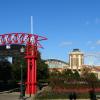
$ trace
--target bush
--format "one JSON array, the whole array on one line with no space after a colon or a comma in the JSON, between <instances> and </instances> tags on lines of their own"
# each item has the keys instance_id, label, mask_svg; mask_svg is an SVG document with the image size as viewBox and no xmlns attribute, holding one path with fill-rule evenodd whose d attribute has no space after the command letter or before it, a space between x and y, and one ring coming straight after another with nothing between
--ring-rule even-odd
<instances>
[{"instance_id":1,"label":"bush","mask_svg":"<svg viewBox=\"0 0 100 100\"><path fill-rule=\"evenodd\" d=\"M45 92L47 91L43 92L42 92L36 95L35 99L39 99L37 100L42 99L42 100L45 99L43 100L50 99L69 99L71 94L71 92L59 92L49 91ZM90 97L89 94L90 93L75 93L77 99L86 99Z\"/></svg>"}]
</instances>

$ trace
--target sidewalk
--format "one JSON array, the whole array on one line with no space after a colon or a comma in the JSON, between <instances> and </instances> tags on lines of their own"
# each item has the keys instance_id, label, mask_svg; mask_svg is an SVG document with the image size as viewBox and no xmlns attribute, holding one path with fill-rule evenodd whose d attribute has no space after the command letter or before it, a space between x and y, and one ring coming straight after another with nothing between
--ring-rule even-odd
<instances>
[{"instance_id":1,"label":"sidewalk","mask_svg":"<svg viewBox=\"0 0 100 100\"><path fill-rule=\"evenodd\" d=\"M21 100L23 99L18 98L20 97L20 93L18 92L7 93L6 91L4 92L0 92L0 100ZM25 96L23 100L38 100L39 99L33 99L33 97ZM70 100L68 99L41 99L44 100ZM91 100L89 99L75 99L78 100ZM100 99L96 99L99 100L100 100Z\"/></svg>"},{"instance_id":2,"label":"sidewalk","mask_svg":"<svg viewBox=\"0 0 100 100\"><path fill-rule=\"evenodd\" d=\"M0 91L0 100L21 100L23 99L20 99L20 93L18 92L6 93L8 92L3 92L1 93ZM29 100L33 100L33 98L26 96L25 96L23 100Z\"/></svg>"}]
</instances>

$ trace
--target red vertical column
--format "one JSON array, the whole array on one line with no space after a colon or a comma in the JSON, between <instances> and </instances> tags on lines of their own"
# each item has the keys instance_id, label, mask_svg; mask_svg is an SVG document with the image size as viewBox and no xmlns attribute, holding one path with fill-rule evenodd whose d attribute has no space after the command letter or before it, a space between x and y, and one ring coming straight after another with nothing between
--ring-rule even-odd
<instances>
[{"instance_id":1,"label":"red vertical column","mask_svg":"<svg viewBox=\"0 0 100 100\"><path fill-rule=\"evenodd\" d=\"M32 65L32 59L31 48L31 44L29 42L26 47L26 57L25 57L27 60L27 80L26 84L27 82L26 89L26 93L31 95L32 91L32 67L33 63Z\"/></svg>"},{"instance_id":2,"label":"red vertical column","mask_svg":"<svg viewBox=\"0 0 100 100\"><path fill-rule=\"evenodd\" d=\"M27 83L26 92L28 94L30 94L31 93L30 88L30 59L27 58L27 66L28 64L27 69L27 80L26 85Z\"/></svg>"},{"instance_id":3,"label":"red vertical column","mask_svg":"<svg viewBox=\"0 0 100 100\"><path fill-rule=\"evenodd\" d=\"M34 87L35 83L34 79L35 81L34 72L34 66L35 68L34 63L34 57L32 60L32 75L31 73L32 77L32 94L36 93L34 92L35 88Z\"/></svg>"},{"instance_id":4,"label":"red vertical column","mask_svg":"<svg viewBox=\"0 0 100 100\"><path fill-rule=\"evenodd\" d=\"M32 58L30 58L30 91L29 89L31 95L32 93Z\"/></svg>"},{"instance_id":5,"label":"red vertical column","mask_svg":"<svg viewBox=\"0 0 100 100\"><path fill-rule=\"evenodd\" d=\"M33 50L32 55L33 55L32 62L32 94L35 94L36 92L36 72L37 74L36 67L36 59L37 53L35 44L32 45L33 49L31 50Z\"/></svg>"},{"instance_id":6,"label":"red vertical column","mask_svg":"<svg viewBox=\"0 0 100 100\"><path fill-rule=\"evenodd\" d=\"M36 75L37 71L37 69L36 65L37 67L36 62L36 58L34 61L35 68L34 69L34 74L35 80L34 78L35 82L34 88L36 88L34 90L36 94L37 88L35 87L37 87L36 83L37 85L37 80L35 79L37 79Z\"/></svg>"},{"instance_id":7,"label":"red vertical column","mask_svg":"<svg viewBox=\"0 0 100 100\"><path fill-rule=\"evenodd\" d=\"M37 66L36 68L37 64L36 62L37 58L37 48L43 47L39 44L39 42L37 41L46 40L46 39L47 38L36 35L34 35L34 43L32 42L31 44L30 40L30 36L29 38L29 42L27 44L27 51L28 57L25 58L30 59L30 62L27 63L29 63L28 67L29 69L28 74L27 78L28 76L27 83L27 91L29 91L25 93L27 93L30 94L28 93L35 94L37 90L37 85L36 87L37 81L37 74L36 76L37 70Z\"/></svg>"},{"instance_id":8,"label":"red vertical column","mask_svg":"<svg viewBox=\"0 0 100 100\"><path fill-rule=\"evenodd\" d=\"M37 88L37 74L36 76L37 72L37 62L36 64L37 56L37 44L35 44L34 49L35 52L34 56L35 54L34 61L34 67L35 65L34 70L34 75L35 79L34 77L35 84L34 88L36 89L34 90L36 94Z\"/></svg>"}]
</instances>

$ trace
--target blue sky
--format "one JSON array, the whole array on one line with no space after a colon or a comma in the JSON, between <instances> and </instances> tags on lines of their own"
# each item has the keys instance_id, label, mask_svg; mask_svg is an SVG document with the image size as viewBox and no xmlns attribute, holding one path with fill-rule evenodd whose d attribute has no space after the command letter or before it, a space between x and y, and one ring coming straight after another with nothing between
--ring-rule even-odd
<instances>
[{"instance_id":1,"label":"blue sky","mask_svg":"<svg viewBox=\"0 0 100 100\"><path fill-rule=\"evenodd\" d=\"M41 43L44 47L44 49L40 49L42 56L43 59L47 59L52 58L59 59L64 61L68 61L68 55L70 51L75 48L79 48L80 50L86 54L88 53L92 54L93 53L97 55L99 60L100 48L100 0L0 0L0 34L2 34L10 32L26 32L30 33L31 29L30 28L30 17L33 16L34 28L34 33L36 33L39 35L45 36L49 39L46 41L41 42Z\"/></svg>"}]
</instances>

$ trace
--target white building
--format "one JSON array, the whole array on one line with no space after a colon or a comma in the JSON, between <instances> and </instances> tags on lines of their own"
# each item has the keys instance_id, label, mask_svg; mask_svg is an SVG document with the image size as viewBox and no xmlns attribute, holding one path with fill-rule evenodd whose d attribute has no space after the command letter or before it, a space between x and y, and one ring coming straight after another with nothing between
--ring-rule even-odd
<instances>
[{"instance_id":1,"label":"white building","mask_svg":"<svg viewBox=\"0 0 100 100\"><path fill-rule=\"evenodd\" d=\"M73 49L73 50L69 55L69 63L70 69L75 70L81 71L79 70L81 69L83 64L84 64L84 54L78 49Z\"/></svg>"}]
</instances>

